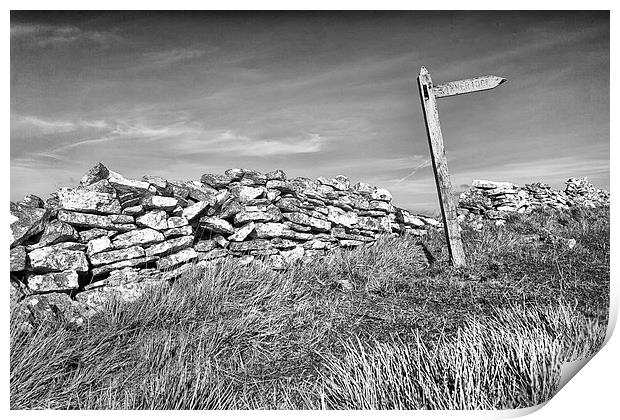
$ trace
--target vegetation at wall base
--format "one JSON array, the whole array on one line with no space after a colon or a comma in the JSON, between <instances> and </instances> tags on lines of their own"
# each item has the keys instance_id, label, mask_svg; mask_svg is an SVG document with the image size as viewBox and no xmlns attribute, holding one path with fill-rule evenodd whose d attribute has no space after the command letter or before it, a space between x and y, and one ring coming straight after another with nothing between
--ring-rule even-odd
<instances>
[{"instance_id":1,"label":"vegetation at wall base","mask_svg":"<svg viewBox=\"0 0 620 420\"><path fill-rule=\"evenodd\" d=\"M420 239L413 237L385 238L368 247L340 251L322 261L300 264L280 274L255 264L244 266L231 262L191 273L167 288L154 288L133 304L113 302L79 329L67 324L44 322L31 331L21 330L12 316L10 362L11 409L499 409L528 407L552 398L558 383L561 363L589 356L599 350L605 336L609 304L609 207L596 209L542 210L528 215L514 214L503 227L487 220L480 231L464 225L463 237L469 268L457 270L450 267L441 231ZM567 239L575 239L574 246L566 246Z\"/></svg>"}]
</instances>

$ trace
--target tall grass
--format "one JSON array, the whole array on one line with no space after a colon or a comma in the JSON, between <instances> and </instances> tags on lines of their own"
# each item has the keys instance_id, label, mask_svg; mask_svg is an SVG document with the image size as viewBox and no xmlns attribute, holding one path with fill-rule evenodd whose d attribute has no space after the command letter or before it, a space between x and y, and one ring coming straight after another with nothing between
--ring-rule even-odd
<instances>
[{"instance_id":1,"label":"tall grass","mask_svg":"<svg viewBox=\"0 0 620 420\"><path fill-rule=\"evenodd\" d=\"M143 297L129 304L111 300L102 311L77 330L67 323L46 321L29 332L17 327L18 318L12 317L10 360L11 409L356 409L411 408L432 409L517 408L539 404L551 397L558 383L561 362L589 356L600 348L605 334L609 272L599 268L608 261L608 247L590 235L605 236L578 220L574 228L585 232L572 252L517 241L519 236L540 228L540 224L519 224L520 232L489 227L484 231L463 233L472 259L481 263L465 271L449 269L440 255L442 236L432 236L425 240L425 252L413 238L384 239L372 247L337 253L323 261L300 264L280 274L255 264L240 266L231 261L191 273L167 288L151 288ZM564 261L524 275L510 261L533 261L537 254L539 260ZM560 270L582 279L571 287L560 288ZM480 245L509 236L515 241L505 248ZM426 253L435 253L436 262L429 267ZM474 246L481 254L470 253ZM565 261L572 261L568 271Z\"/></svg>"}]
</instances>

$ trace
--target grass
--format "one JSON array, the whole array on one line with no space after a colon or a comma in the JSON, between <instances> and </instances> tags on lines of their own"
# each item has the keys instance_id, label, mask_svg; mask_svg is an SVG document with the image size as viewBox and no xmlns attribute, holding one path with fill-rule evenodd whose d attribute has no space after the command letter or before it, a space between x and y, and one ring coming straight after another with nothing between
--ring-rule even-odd
<instances>
[{"instance_id":1,"label":"grass","mask_svg":"<svg viewBox=\"0 0 620 420\"><path fill-rule=\"evenodd\" d=\"M166 289L153 289L133 304L109 303L103 312L77 330L62 322L42 323L30 333L11 327L11 409L449 409L520 408L542 403L552 396L559 381L561 363L585 357L599 350L605 335L609 302L609 210L601 209L566 212L538 212L528 216L516 215L502 228L487 222L481 231L465 228L463 234L469 268L457 270L449 266L442 235L432 234L419 245L417 238L385 238L370 247L339 252L323 261L299 265L281 274L256 265L240 266L232 262L191 273ZM575 238L578 244L571 250L553 237Z\"/></svg>"}]
</instances>

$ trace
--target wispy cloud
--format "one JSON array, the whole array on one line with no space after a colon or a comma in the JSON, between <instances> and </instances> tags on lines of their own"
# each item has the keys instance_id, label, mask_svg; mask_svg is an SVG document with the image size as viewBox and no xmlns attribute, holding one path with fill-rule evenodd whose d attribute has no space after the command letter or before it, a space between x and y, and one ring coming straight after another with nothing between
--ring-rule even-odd
<instances>
[{"instance_id":1,"label":"wispy cloud","mask_svg":"<svg viewBox=\"0 0 620 420\"><path fill-rule=\"evenodd\" d=\"M201 57L207 52L202 49L180 48L176 48L164 51L147 53L143 56L146 63L156 66L164 66Z\"/></svg>"},{"instance_id":2,"label":"wispy cloud","mask_svg":"<svg viewBox=\"0 0 620 420\"><path fill-rule=\"evenodd\" d=\"M109 127L105 121L101 120L77 120L73 121L65 120L57 120L45 119L34 116L24 115L11 115L11 128L16 131L26 130L30 133L35 132L41 134L64 133L70 132L82 129L104 129Z\"/></svg>"},{"instance_id":3,"label":"wispy cloud","mask_svg":"<svg viewBox=\"0 0 620 420\"><path fill-rule=\"evenodd\" d=\"M120 39L118 35L112 32L108 32L84 30L76 26L66 25L61 26L17 23L11 25L11 40L17 42L27 45L41 48L62 46L81 41L93 43L103 46Z\"/></svg>"}]
</instances>

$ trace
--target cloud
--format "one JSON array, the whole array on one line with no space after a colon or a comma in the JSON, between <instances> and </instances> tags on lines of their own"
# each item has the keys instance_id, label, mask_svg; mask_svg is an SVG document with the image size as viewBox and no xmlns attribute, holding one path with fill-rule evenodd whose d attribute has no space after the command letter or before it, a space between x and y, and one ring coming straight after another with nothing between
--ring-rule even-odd
<instances>
[{"instance_id":1,"label":"cloud","mask_svg":"<svg viewBox=\"0 0 620 420\"><path fill-rule=\"evenodd\" d=\"M146 62L147 63L154 66L164 66L179 62L193 59L201 57L207 52L201 49L180 48L176 48L165 51L147 53L143 55Z\"/></svg>"},{"instance_id":2,"label":"cloud","mask_svg":"<svg viewBox=\"0 0 620 420\"><path fill-rule=\"evenodd\" d=\"M234 153L246 156L262 156L285 155L315 153L320 151L324 146L326 139L318 133L304 133L297 137L292 137L281 139L264 139L254 138L238 134L231 130L225 130L218 133L214 138L205 141L207 147L212 151L223 153Z\"/></svg>"},{"instance_id":3,"label":"cloud","mask_svg":"<svg viewBox=\"0 0 620 420\"><path fill-rule=\"evenodd\" d=\"M22 115L11 116L11 129L18 131L28 131L29 134L42 134L65 133L75 131L82 129L103 129L108 128L108 124L102 120L75 120L77 121L43 119L35 116Z\"/></svg>"},{"instance_id":4,"label":"cloud","mask_svg":"<svg viewBox=\"0 0 620 420\"><path fill-rule=\"evenodd\" d=\"M78 27L69 25L60 26L36 24L28 24L19 23L12 24L10 29L11 35L11 40L29 46L41 48L62 46L78 42L87 42L96 44L101 46L105 46L120 39L118 35L111 32L107 32L83 30Z\"/></svg>"}]
</instances>

